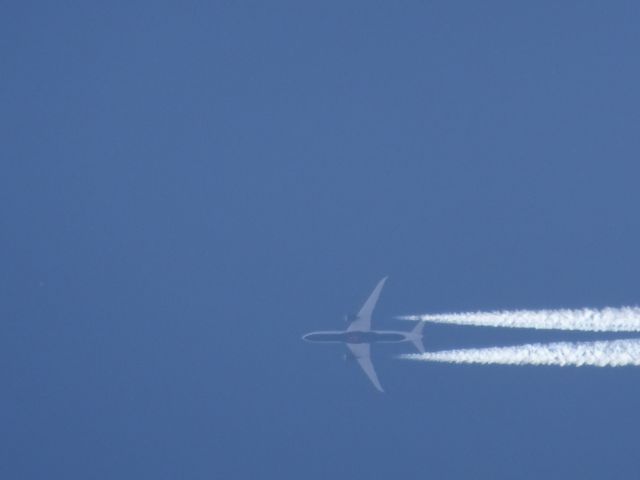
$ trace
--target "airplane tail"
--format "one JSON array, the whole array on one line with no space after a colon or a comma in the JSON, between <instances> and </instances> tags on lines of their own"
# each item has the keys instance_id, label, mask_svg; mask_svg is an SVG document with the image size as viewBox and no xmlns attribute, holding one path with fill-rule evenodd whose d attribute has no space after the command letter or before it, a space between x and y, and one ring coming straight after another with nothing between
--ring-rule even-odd
<instances>
[{"instance_id":1,"label":"airplane tail","mask_svg":"<svg viewBox=\"0 0 640 480\"><path fill-rule=\"evenodd\" d=\"M426 322L419 321L412 331L412 342L416 348L420 353L425 353L425 351L422 339L423 337L423 329Z\"/></svg>"}]
</instances>

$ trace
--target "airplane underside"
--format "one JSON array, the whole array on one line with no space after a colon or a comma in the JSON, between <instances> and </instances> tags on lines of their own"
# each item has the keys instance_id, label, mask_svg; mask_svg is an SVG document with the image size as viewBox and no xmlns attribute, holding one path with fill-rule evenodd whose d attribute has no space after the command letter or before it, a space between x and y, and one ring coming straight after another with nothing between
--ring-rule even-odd
<instances>
[{"instance_id":1,"label":"airplane underside","mask_svg":"<svg viewBox=\"0 0 640 480\"><path fill-rule=\"evenodd\" d=\"M384 391L379 381L370 357L370 344L377 343L396 343L409 341L413 343L420 353L425 351L422 342L422 330L425 323L419 322L414 329L408 332L392 331L376 331L371 329L371 317L377 301L387 277L380 280L360 310L356 315L350 315L346 318L351 322L348 328L343 331L321 331L308 333L302 337L305 341L323 343L344 343L350 353L351 357L355 359L378 391Z\"/></svg>"},{"instance_id":2,"label":"airplane underside","mask_svg":"<svg viewBox=\"0 0 640 480\"><path fill-rule=\"evenodd\" d=\"M311 342L333 342L357 344L362 343L384 343L401 342L406 340L406 336L402 333L390 332L360 331L351 331L349 332L319 332L306 335L304 339Z\"/></svg>"}]
</instances>

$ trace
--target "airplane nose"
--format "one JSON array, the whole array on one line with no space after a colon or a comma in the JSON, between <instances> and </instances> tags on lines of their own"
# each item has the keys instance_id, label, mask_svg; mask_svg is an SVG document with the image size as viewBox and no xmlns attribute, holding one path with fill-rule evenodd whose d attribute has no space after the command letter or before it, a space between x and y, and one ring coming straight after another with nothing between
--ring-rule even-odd
<instances>
[{"instance_id":1,"label":"airplane nose","mask_svg":"<svg viewBox=\"0 0 640 480\"><path fill-rule=\"evenodd\" d=\"M309 333L305 334L301 337L304 341L312 343L314 342L314 332Z\"/></svg>"}]
</instances>

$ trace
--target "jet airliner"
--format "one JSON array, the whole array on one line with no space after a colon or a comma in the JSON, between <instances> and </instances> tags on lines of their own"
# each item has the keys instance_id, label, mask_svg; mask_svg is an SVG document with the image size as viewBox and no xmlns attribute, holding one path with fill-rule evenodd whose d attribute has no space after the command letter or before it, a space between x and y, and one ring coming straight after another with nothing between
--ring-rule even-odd
<instances>
[{"instance_id":1,"label":"jet airliner","mask_svg":"<svg viewBox=\"0 0 640 480\"><path fill-rule=\"evenodd\" d=\"M411 341L420 352L425 353L422 341L422 330L425 322L419 322L412 331L384 331L371 329L371 317L387 277L384 277L377 285L356 316L347 316L346 320L351 322L348 328L343 331L321 331L308 333L302 337L305 341L323 343L345 343L351 354L357 361L378 391L384 391L379 381L370 357L370 343L395 343Z\"/></svg>"}]
</instances>

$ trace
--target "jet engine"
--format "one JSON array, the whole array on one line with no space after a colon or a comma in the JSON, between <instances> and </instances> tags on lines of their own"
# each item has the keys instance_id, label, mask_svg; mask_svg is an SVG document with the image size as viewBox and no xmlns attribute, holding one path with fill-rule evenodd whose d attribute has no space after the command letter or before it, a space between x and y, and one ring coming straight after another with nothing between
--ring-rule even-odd
<instances>
[{"instance_id":1,"label":"jet engine","mask_svg":"<svg viewBox=\"0 0 640 480\"><path fill-rule=\"evenodd\" d=\"M345 318L345 322L350 323L351 323L357 319L359 315L355 314L351 313L352 314L346 314L344 318Z\"/></svg>"},{"instance_id":2,"label":"jet engine","mask_svg":"<svg viewBox=\"0 0 640 480\"><path fill-rule=\"evenodd\" d=\"M350 352L345 352L343 356L343 361L346 363L351 363L357 360L357 358Z\"/></svg>"}]
</instances>

